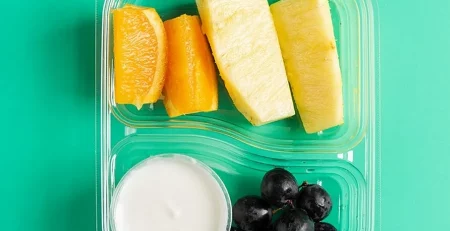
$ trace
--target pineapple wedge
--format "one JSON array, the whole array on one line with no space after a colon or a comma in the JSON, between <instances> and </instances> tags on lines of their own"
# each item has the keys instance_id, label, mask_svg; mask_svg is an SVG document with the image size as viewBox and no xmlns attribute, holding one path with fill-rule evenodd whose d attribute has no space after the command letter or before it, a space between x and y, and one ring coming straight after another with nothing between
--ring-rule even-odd
<instances>
[{"instance_id":1,"label":"pineapple wedge","mask_svg":"<svg viewBox=\"0 0 450 231\"><path fill-rule=\"evenodd\" d=\"M203 30L209 40L217 66L227 89L236 107L246 118L249 122L256 126L265 124L293 116L295 111L275 27L267 0L196 0L197 5L202 22Z\"/></svg>"},{"instance_id":2,"label":"pineapple wedge","mask_svg":"<svg viewBox=\"0 0 450 231\"><path fill-rule=\"evenodd\" d=\"M270 6L277 32L283 56L288 77L299 113L305 129L307 133L314 133L339 125L343 124L343 107L342 84L341 75L332 22L330 8L328 0L282 0Z\"/></svg>"}]
</instances>

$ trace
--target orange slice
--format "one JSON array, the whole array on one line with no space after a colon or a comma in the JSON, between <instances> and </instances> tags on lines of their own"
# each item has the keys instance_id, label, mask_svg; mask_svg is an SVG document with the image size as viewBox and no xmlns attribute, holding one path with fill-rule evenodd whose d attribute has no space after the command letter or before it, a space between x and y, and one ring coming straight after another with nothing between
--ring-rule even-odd
<instances>
[{"instance_id":1,"label":"orange slice","mask_svg":"<svg viewBox=\"0 0 450 231\"><path fill-rule=\"evenodd\" d=\"M169 116L172 117L199 112L207 112L217 110L218 106L218 100L217 77L213 59L209 46L205 37L201 30L200 20L198 16L193 16L184 15L164 22L168 41L168 57L169 61L164 90L164 105Z\"/></svg>"},{"instance_id":2,"label":"orange slice","mask_svg":"<svg viewBox=\"0 0 450 231\"><path fill-rule=\"evenodd\" d=\"M114 54L115 83L114 87L115 99L116 104L134 104L139 110L144 104L156 102L160 97L164 84L167 62L167 40L162 20L155 9L127 5L124 7L113 11Z\"/></svg>"}]
</instances>

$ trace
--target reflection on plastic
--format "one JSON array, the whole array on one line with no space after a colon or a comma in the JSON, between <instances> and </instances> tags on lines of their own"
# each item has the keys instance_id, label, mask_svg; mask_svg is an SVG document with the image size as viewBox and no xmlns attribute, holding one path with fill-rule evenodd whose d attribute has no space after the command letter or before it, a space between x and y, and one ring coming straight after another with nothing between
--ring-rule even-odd
<instances>
[{"instance_id":1,"label":"reflection on plastic","mask_svg":"<svg viewBox=\"0 0 450 231\"><path fill-rule=\"evenodd\" d=\"M353 162L354 158L353 157L353 150L351 150L347 152L345 158L346 159L350 162ZM337 153L337 158L342 159L344 159L344 153L339 153L338 155Z\"/></svg>"},{"instance_id":2,"label":"reflection on plastic","mask_svg":"<svg viewBox=\"0 0 450 231\"><path fill-rule=\"evenodd\" d=\"M353 150L350 150L347 154L347 158L349 162L353 162Z\"/></svg>"},{"instance_id":3,"label":"reflection on plastic","mask_svg":"<svg viewBox=\"0 0 450 231\"><path fill-rule=\"evenodd\" d=\"M322 181L321 180L317 180L317 185L323 186L322 185Z\"/></svg>"},{"instance_id":4,"label":"reflection on plastic","mask_svg":"<svg viewBox=\"0 0 450 231\"><path fill-rule=\"evenodd\" d=\"M125 136L128 136L136 133L136 129L134 128L130 128L132 127L125 126Z\"/></svg>"}]
</instances>

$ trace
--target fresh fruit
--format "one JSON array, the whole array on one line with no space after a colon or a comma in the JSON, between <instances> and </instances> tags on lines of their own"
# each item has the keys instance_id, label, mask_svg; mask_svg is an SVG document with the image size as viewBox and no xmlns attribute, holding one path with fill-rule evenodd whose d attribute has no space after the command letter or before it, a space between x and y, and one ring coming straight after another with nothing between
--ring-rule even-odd
<instances>
[{"instance_id":1,"label":"fresh fruit","mask_svg":"<svg viewBox=\"0 0 450 231\"><path fill-rule=\"evenodd\" d=\"M293 116L295 112L276 32L267 0L196 0L202 23L203 30L208 37L217 66L227 89L237 109L254 125L261 125Z\"/></svg>"},{"instance_id":2,"label":"fresh fruit","mask_svg":"<svg viewBox=\"0 0 450 231\"><path fill-rule=\"evenodd\" d=\"M155 9L127 5L124 7L113 11L114 59L114 79L115 83L114 87L115 101L118 104L134 104L139 110L143 104L156 102L160 97L163 87L165 77L167 61L167 39L162 21Z\"/></svg>"},{"instance_id":3,"label":"fresh fruit","mask_svg":"<svg viewBox=\"0 0 450 231\"><path fill-rule=\"evenodd\" d=\"M298 187L297 182L295 178L291 173L284 169L280 168L276 168L271 170L265 174L261 183L261 190L262 198L269 202L272 206L281 207L293 202L296 198L298 191Z\"/></svg>"},{"instance_id":4,"label":"fresh fruit","mask_svg":"<svg viewBox=\"0 0 450 231\"><path fill-rule=\"evenodd\" d=\"M239 228L245 231L256 231L265 230L269 225L271 221L272 217L272 211L268 203L262 199L256 196L247 196L238 200L234 205L232 211L233 220Z\"/></svg>"},{"instance_id":5,"label":"fresh fruit","mask_svg":"<svg viewBox=\"0 0 450 231\"><path fill-rule=\"evenodd\" d=\"M199 112L207 112L217 110L218 106L218 99L217 78L213 58L206 39L201 30L200 20L198 16L181 15L181 16L164 22L165 29L167 34L168 48L168 66L164 90L164 104L167 112L170 117L174 117L187 114Z\"/></svg>"},{"instance_id":6,"label":"fresh fruit","mask_svg":"<svg viewBox=\"0 0 450 231\"><path fill-rule=\"evenodd\" d=\"M304 127L307 133L315 133L344 123L343 114L343 102L341 73L332 22L329 3L328 0L282 0L270 6L277 31L288 77L296 104Z\"/></svg>"},{"instance_id":7,"label":"fresh fruit","mask_svg":"<svg viewBox=\"0 0 450 231\"><path fill-rule=\"evenodd\" d=\"M318 222L323 220L330 214L332 207L332 202L330 196L322 186L315 184L303 185L297 196L296 204L297 208L300 208L305 210L309 216L314 222Z\"/></svg>"},{"instance_id":8,"label":"fresh fruit","mask_svg":"<svg viewBox=\"0 0 450 231\"><path fill-rule=\"evenodd\" d=\"M328 223L322 222L317 222L319 223L315 223L315 231L337 231L337 229L332 225Z\"/></svg>"},{"instance_id":9,"label":"fresh fruit","mask_svg":"<svg viewBox=\"0 0 450 231\"><path fill-rule=\"evenodd\" d=\"M282 214L280 218L275 222L274 227L274 231L314 231L314 225L313 221L309 218L305 211L304 211L300 209L291 209Z\"/></svg>"},{"instance_id":10,"label":"fresh fruit","mask_svg":"<svg viewBox=\"0 0 450 231\"><path fill-rule=\"evenodd\" d=\"M231 226L230 231L245 231L241 229L236 227L232 227ZM272 231L270 228L270 226L266 227L268 228L259 229L258 231Z\"/></svg>"},{"instance_id":11,"label":"fresh fruit","mask_svg":"<svg viewBox=\"0 0 450 231\"><path fill-rule=\"evenodd\" d=\"M332 207L331 199L329 195L320 185L304 183L298 187L294 176L288 171L282 168L276 168L267 172L264 176L261 183L261 188L262 198L255 196L246 196L238 200L233 207L233 220L238 227L232 227L230 231L329 231L337 231L332 225L321 221L329 215ZM269 203L270 201L278 207L272 211ZM295 206L284 206L291 205L295 199ZM272 217L274 221L271 223ZM299 187L302 190L298 191Z\"/></svg>"}]
</instances>

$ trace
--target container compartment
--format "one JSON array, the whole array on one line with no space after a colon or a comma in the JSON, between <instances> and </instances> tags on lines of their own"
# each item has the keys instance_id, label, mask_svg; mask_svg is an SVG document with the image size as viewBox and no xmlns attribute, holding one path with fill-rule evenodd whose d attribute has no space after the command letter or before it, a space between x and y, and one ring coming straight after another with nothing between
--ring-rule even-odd
<instances>
[{"instance_id":1,"label":"container compartment","mask_svg":"<svg viewBox=\"0 0 450 231\"><path fill-rule=\"evenodd\" d=\"M202 129L222 133L259 148L277 151L316 152L341 152L353 148L361 141L367 129L368 117L368 104L373 100L372 95L373 87L368 84L372 77L370 70L374 57L367 48L372 45L370 40L362 38L366 34L370 34L370 19L372 12L365 6L371 3L367 0L331 0L330 4L339 55L343 81L344 113L344 124L315 134L306 134L300 121L298 111L294 117L259 127L252 126L235 108L219 76L219 110L214 112L193 114L172 119L168 117L161 101L151 105L145 105L138 111L134 105L121 105L115 104L114 95L114 72L112 42L112 29L111 10L128 3L156 8L163 20L171 19L184 13L198 15L195 0L176 0L158 1L152 0L130 1L121 1L107 0L104 7L103 54L105 65L104 76L107 80L107 89L108 101L112 114L125 125L136 128L153 128L176 127ZM272 3L277 1L268 1Z\"/></svg>"},{"instance_id":2,"label":"container compartment","mask_svg":"<svg viewBox=\"0 0 450 231\"><path fill-rule=\"evenodd\" d=\"M287 160L257 157L260 155L243 150L246 146L237 142L233 145L215 138L201 135L196 136L167 134L157 132L156 134L138 134L129 136L122 140L112 149L108 164L107 200L110 200L115 188L124 175L133 167L150 156L167 153L176 153L188 155L201 161L213 169L223 181L229 193L233 204L239 198L246 195L259 195L261 179L266 172L275 167L284 167L293 173L299 183L306 181L323 185L331 195L334 204L331 214L326 220L341 230L362 230L366 222L368 212L366 183L361 172L350 163L342 159L330 159L326 160L308 159ZM108 215L112 211L107 210Z\"/></svg>"}]
</instances>

